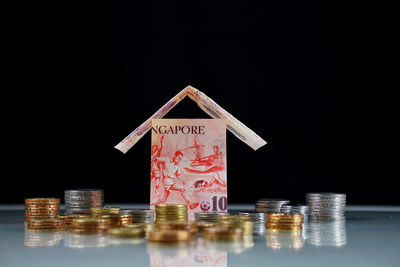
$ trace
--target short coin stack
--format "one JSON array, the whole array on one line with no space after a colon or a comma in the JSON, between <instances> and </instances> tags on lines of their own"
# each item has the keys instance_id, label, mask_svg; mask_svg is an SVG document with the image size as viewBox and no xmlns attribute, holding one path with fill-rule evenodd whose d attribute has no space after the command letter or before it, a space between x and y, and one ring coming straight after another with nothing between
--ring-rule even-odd
<instances>
[{"instance_id":1,"label":"short coin stack","mask_svg":"<svg viewBox=\"0 0 400 267\"><path fill-rule=\"evenodd\" d=\"M127 228L127 226L113 228L108 230L108 234L115 237L128 238L140 238L145 236L145 231L143 225L144 224L130 224Z\"/></svg>"},{"instance_id":2,"label":"short coin stack","mask_svg":"<svg viewBox=\"0 0 400 267\"><path fill-rule=\"evenodd\" d=\"M107 232L110 227L110 219L106 218L85 218L81 219L72 219L69 232L76 234L103 234Z\"/></svg>"},{"instance_id":3,"label":"short coin stack","mask_svg":"<svg viewBox=\"0 0 400 267\"><path fill-rule=\"evenodd\" d=\"M266 217L266 213L258 212L239 212L239 215L247 216L251 219L250 220L254 222L253 231L254 234L264 234L265 230Z\"/></svg>"},{"instance_id":4,"label":"short coin stack","mask_svg":"<svg viewBox=\"0 0 400 267\"><path fill-rule=\"evenodd\" d=\"M306 201L309 208L309 219L312 220L330 221L331 220L344 220L345 218L346 198L346 194L330 193L306 193Z\"/></svg>"},{"instance_id":5,"label":"short coin stack","mask_svg":"<svg viewBox=\"0 0 400 267\"><path fill-rule=\"evenodd\" d=\"M218 216L218 226L226 227L231 228L239 228L243 229L243 234L246 235L251 235L253 231L253 227L254 223L255 222L251 221L249 216L239 215L226 215L222 216Z\"/></svg>"},{"instance_id":6,"label":"short coin stack","mask_svg":"<svg viewBox=\"0 0 400 267\"><path fill-rule=\"evenodd\" d=\"M219 216L225 215L229 215L228 213L224 212L196 212L194 213L195 221L198 222L208 222L217 223L217 220Z\"/></svg>"},{"instance_id":7,"label":"short coin stack","mask_svg":"<svg viewBox=\"0 0 400 267\"><path fill-rule=\"evenodd\" d=\"M147 240L149 243L164 244L186 244L190 242L192 238L192 235L189 231L185 230L172 230L166 231L162 230L164 231L150 231L148 235Z\"/></svg>"},{"instance_id":8,"label":"short coin stack","mask_svg":"<svg viewBox=\"0 0 400 267\"><path fill-rule=\"evenodd\" d=\"M123 209L119 211L121 215L132 215L132 222L135 223L153 224L155 215L154 210L146 209Z\"/></svg>"},{"instance_id":9,"label":"short coin stack","mask_svg":"<svg viewBox=\"0 0 400 267\"><path fill-rule=\"evenodd\" d=\"M99 189L79 189L75 190L65 190L65 209L66 207L65 213L66 215L73 214L90 214L90 208L95 207L102 207L104 204L104 195L103 190Z\"/></svg>"},{"instance_id":10,"label":"short coin stack","mask_svg":"<svg viewBox=\"0 0 400 267\"><path fill-rule=\"evenodd\" d=\"M31 219L27 221L27 229L29 230L42 231L61 231L65 229L65 221L60 219L53 218L51 219Z\"/></svg>"},{"instance_id":11,"label":"short coin stack","mask_svg":"<svg viewBox=\"0 0 400 267\"><path fill-rule=\"evenodd\" d=\"M190 232L193 237L199 232L199 230L196 223L192 222L188 222L178 221L174 222L170 221L158 221L156 224L156 228L160 231L180 230L185 230Z\"/></svg>"},{"instance_id":12,"label":"short coin stack","mask_svg":"<svg viewBox=\"0 0 400 267\"><path fill-rule=\"evenodd\" d=\"M95 218L99 218L110 219L110 226L111 228L124 226L132 223L132 215L126 215L114 214L110 214L108 215L100 215L95 217Z\"/></svg>"},{"instance_id":13,"label":"short coin stack","mask_svg":"<svg viewBox=\"0 0 400 267\"><path fill-rule=\"evenodd\" d=\"M72 215L67 215L63 216L63 218L65 221L66 226L69 227L71 223L71 222L73 219L77 219L90 218L90 215L82 214L70 214Z\"/></svg>"},{"instance_id":14,"label":"short coin stack","mask_svg":"<svg viewBox=\"0 0 400 267\"><path fill-rule=\"evenodd\" d=\"M287 214L283 213L268 213L267 216L266 229L273 230L297 231L302 230L303 216L302 214L298 213Z\"/></svg>"},{"instance_id":15,"label":"short coin stack","mask_svg":"<svg viewBox=\"0 0 400 267\"><path fill-rule=\"evenodd\" d=\"M25 221L28 221L32 219L57 219L60 213L60 199L58 198L27 198L29 199L25 199Z\"/></svg>"},{"instance_id":16,"label":"short coin stack","mask_svg":"<svg viewBox=\"0 0 400 267\"><path fill-rule=\"evenodd\" d=\"M290 202L289 200L281 199L266 198L264 199L260 199L256 202L255 207L255 211L257 212L272 213L276 213L281 211L281 206L289 203Z\"/></svg>"},{"instance_id":17,"label":"short coin stack","mask_svg":"<svg viewBox=\"0 0 400 267\"><path fill-rule=\"evenodd\" d=\"M210 241L229 242L242 241L244 236L244 232L242 228L233 228L218 226L214 227L205 228L202 233L203 239Z\"/></svg>"},{"instance_id":18,"label":"short coin stack","mask_svg":"<svg viewBox=\"0 0 400 267\"><path fill-rule=\"evenodd\" d=\"M155 205L156 221L187 221L188 217L187 206L183 204L158 204L160 205Z\"/></svg>"},{"instance_id":19,"label":"short coin stack","mask_svg":"<svg viewBox=\"0 0 400 267\"><path fill-rule=\"evenodd\" d=\"M111 207L105 206L107 207L98 207L90 208L90 215L94 217L96 217L106 215L118 215L120 210L120 208L118 207Z\"/></svg>"},{"instance_id":20,"label":"short coin stack","mask_svg":"<svg viewBox=\"0 0 400 267\"><path fill-rule=\"evenodd\" d=\"M308 221L308 217L309 207L306 205L299 204L295 205L282 205L281 210L282 213L299 213L303 214L304 222L306 222Z\"/></svg>"}]
</instances>

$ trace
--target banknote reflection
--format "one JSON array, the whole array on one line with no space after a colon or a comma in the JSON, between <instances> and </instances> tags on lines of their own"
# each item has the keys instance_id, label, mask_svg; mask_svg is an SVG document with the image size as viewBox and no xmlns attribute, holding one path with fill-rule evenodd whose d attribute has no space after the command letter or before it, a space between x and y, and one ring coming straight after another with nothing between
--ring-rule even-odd
<instances>
[{"instance_id":1,"label":"banknote reflection","mask_svg":"<svg viewBox=\"0 0 400 267\"><path fill-rule=\"evenodd\" d=\"M199 266L206 267L227 267L227 251L222 247L207 247L202 239L198 238L189 245L167 246L151 244L146 245L150 258L150 267L172 266L193 267Z\"/></svg>"}]
</instances>

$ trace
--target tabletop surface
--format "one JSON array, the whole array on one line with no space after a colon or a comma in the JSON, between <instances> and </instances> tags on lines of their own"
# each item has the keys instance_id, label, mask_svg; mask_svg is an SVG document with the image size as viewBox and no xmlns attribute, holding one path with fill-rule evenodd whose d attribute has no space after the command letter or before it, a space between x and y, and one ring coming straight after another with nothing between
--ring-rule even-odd
<instances>
[{"instance_id":1,"label":"tabletop surface","mask_svg":"<svg viewBox=\"0 0 400 267\"><path fill-rule=\"evenodd\" d=\"M97 266L186 266L191 267L200 266L204 267L215 266L332 266L400 266L400 207L348 206L346 213L346 221L342 221L319 223L309 222L302 232L291 232L269 233L247 237L244 241L236 243L219 243L207 241L197 238L188 246L157 246L149 244L143 239L118 239L107 236L87 235L73 235L63 232L37 232L25 230L23 205L6 206L0 205L0 267L21 266ZM248 210L252 208L247 205L230 205L230 211ZM142 205L128 205L118 205L124 208L136 208Z\"/></svg>"}]
</instances>

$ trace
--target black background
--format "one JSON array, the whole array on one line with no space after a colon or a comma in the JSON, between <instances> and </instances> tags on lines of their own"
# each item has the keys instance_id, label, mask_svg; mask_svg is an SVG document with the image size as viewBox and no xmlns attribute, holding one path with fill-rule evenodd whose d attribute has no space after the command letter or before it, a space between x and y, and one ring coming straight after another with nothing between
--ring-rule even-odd
<instances>
[{"instance_id":1,"label":"black background","mask_svg":"<svg viewBox=\"0 0 400 267\"><path fill-rule=\"evenodd\" d=\"M42 6L23 6L7 24L6 78L11 81L4 92L3 141L4 153L1 203L22 203L25 197L63 196L63 189L80 188L104 188L106 202L132 202L145 203L149 201L150 151L150 133L124 155L113 147L184 87L190 84L202 91L266 140L269 144L255 151L228 133L228 202L233 203L254 203L259 197L287 197L294 202L304 202L306 191L330 191L347 193L349 204L400 204L394 183L398 177L396 172L388 171L393 164L389 160L393 145L391 124L397 124L386 89L394 88L389 84L391 55L388 24L387 7L363 3L325 4L309 1L96 1L81 1L77 4L54 1ZM205 118L209 117L187 98L168 114L168 118Z\"/></svg>"}]
</instances>

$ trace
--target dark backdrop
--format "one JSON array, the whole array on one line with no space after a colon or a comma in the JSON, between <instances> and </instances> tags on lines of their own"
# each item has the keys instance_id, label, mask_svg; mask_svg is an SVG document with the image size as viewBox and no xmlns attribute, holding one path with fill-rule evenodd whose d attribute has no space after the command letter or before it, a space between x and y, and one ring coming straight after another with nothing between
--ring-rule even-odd
<instances>
[{"instance_id":1,"label":"dark backdrop","mask_svg":"<svg viewBox=\"0 0 400 267\"><path fill-rule=\"evenodd\" d=\"M397 174L387 170L392 166L388 156L391 150L390 125L395 123L385 91L389 74L388 61L390 57L387 24L386 7L366 4L321 4L310 1L98 1L81 1L77 4L53 2L43 6L21 7L21 14L10 21L7 53L8 65L7 78L11 78L10 95L2 99L8 107L4 112L4 153L3 192L0 196L1 203L22 203L25 197L63 196L63 190L73 188L104 188L106 202L149 202L150 134L146 136L125 155L113 148L121 140L157 110L174 95L189 84L201 90L266 140L268 144L255 152L228 132L228 202L233 203L253 203L261 197L281 197L304 203L306 191L330 191L347 193L349 204L400 204L394 182ZM185 100L168 114L167 118L208 118L191 100Z\"/></svg>"}]
</instances>

